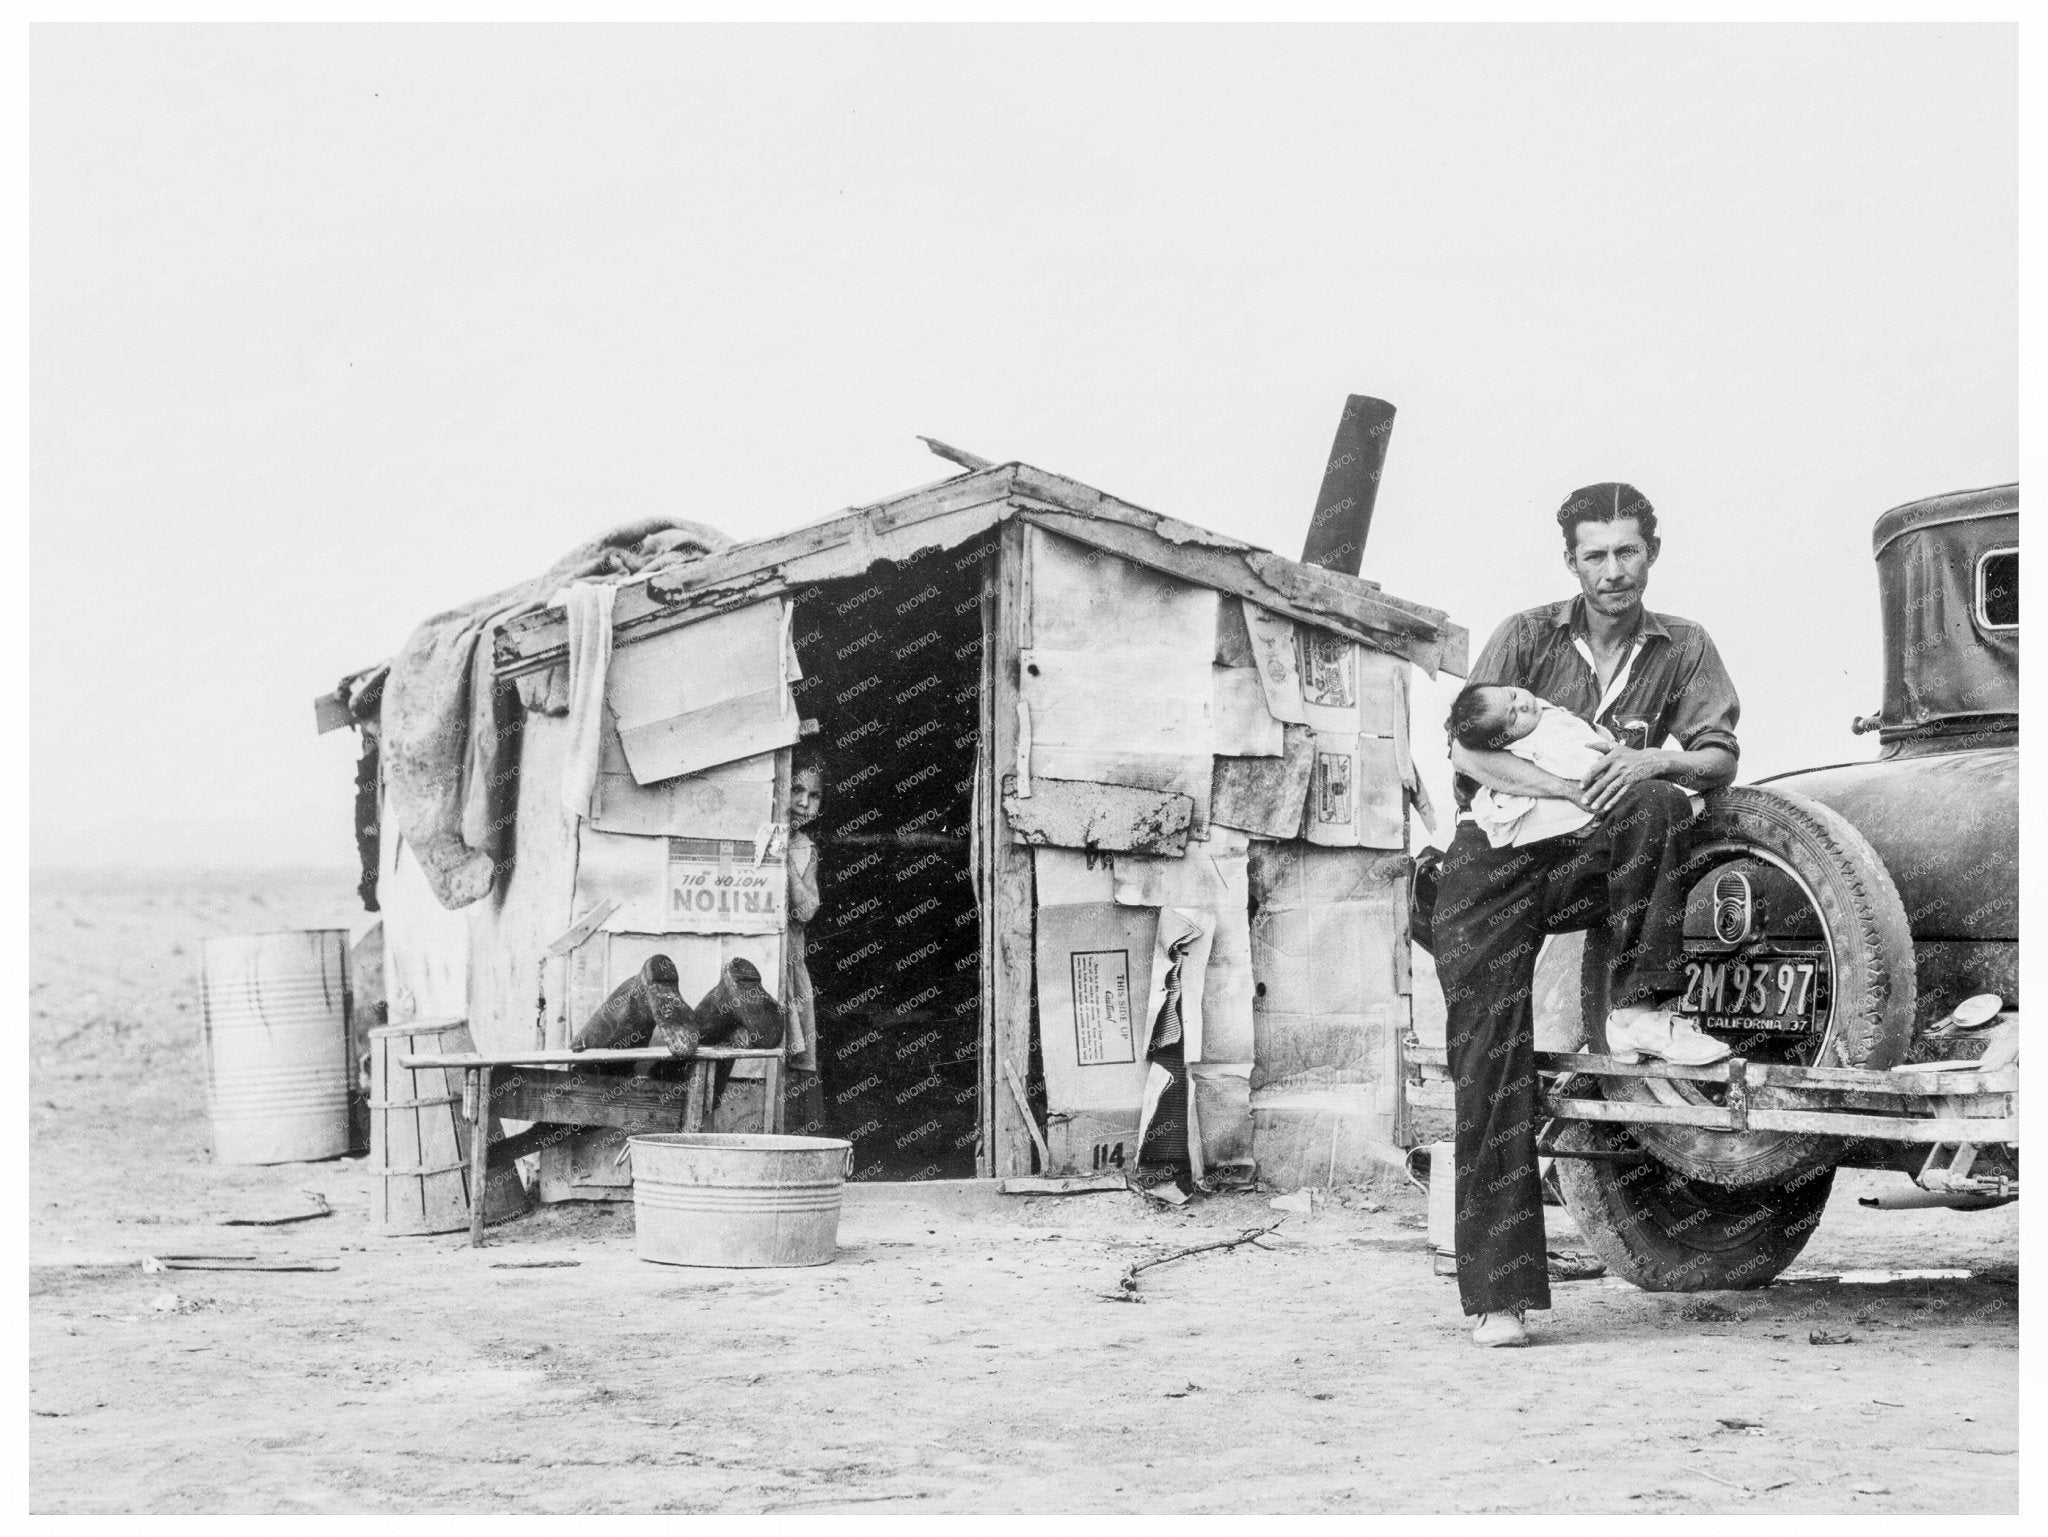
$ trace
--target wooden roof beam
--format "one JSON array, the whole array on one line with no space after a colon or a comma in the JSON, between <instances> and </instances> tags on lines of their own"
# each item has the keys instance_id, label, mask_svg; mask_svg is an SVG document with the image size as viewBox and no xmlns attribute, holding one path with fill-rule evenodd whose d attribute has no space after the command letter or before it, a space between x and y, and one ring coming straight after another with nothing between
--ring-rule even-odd
<instances>
[{"instance_id":1,"label":"wooden roof beam","mask_svg":"<svg viewBox=\"0 0 2048 1537\"><path fill-rule=\"evenodd\" d=\"M812 582L858 575L880 560L902 561L924 549L958 546L1012 516L1164 573L1250 599L1263 606L1404 657L1434 677L1441 670L1463 677L1468 664L1469 635L1440 610L1393 597L1368 580L1304 565L1247 543L1136 506L1064 477L1015 462L968 473L781 535L740 546L621 585L614 606L615 635L629 642ZM515 619L498 630L494 655L501 676L536 671L567 656L563 612L551 608Z\"/></svg>"}]
</instances>

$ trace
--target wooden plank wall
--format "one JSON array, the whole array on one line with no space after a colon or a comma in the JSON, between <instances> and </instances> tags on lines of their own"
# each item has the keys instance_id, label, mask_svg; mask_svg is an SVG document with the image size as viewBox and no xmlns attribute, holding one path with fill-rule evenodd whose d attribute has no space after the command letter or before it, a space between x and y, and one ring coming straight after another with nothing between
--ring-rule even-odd
<instances>
[{"instance_id":1,"label":"wooden plank wall","mask_svg":"<svg viewBox=\"0 0 2048 1537\"><path fill-rule=\"evenodd\" d=\"M1019 650L1030 644L1029 571L1023 526L1013 521L1002 526L993 592L984 606L984 718L993 728L985 733L979 786L983 892L982 914L984 1049L981 1096L986 1133L983 1175L999 1177L1031 1173L1035 1147L1025 1119L1004 1081L1006 1063L1020 1084L1027 1081L1032 1024L1034 909L1032 850L1015 839L998 789L1005 774L1014 774L1018 747Z\"/></svg>"}]
</instances>

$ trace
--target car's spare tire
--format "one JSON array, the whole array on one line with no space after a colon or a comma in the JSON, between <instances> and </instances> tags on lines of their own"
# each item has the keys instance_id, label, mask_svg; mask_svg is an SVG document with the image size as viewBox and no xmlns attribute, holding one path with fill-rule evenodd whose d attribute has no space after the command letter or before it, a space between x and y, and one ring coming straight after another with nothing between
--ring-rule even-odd
<instances>
[{"instance_id":1,"label":"car's spare tire","mask_svg":"<svg viewBox=\"0 0 2048 1537\"><path fill-rule=\"evenodd\" d=\"M1790 791L1742 786L1714 793L1693 828L1690 858L1682 878L1688 885L1688 963L1714 957L1806 956L1812 993L1806 1030L1707 1028L1747 1058L1800 1065L1885 1069L1904 1059L1911 1041L1916 997L1913 944L1907 917L1891 878L1868 842L1834 810ZM1644 1149L1684 1176L1730 1187L1776 1186L1798 1173L1835 1163L1841 1143L1825 1136L1775 1131L1733 1133L1680 1124L1637 1123L1633 1134ZM1584 1040L1604 1050L1609 972L1604 930L1587 934L1580 980ZM1671 1080L1607 1077L1601 1085L1610 1102L1719 1104L1726 1088ZM1748 921L1742 913L1716 913L1728 893L1752 893L1756 930L1717 950L1713 925ZM1785 1091L1763 1086L1750 1090L1751 1109L1786 1103ZM1743 876L1739 887L1720 881L1731 870Z\"/></svg>"},{"instance_id":2,"label":"car's spare tire","mask_svg":"<svg viewBox=\"0 0 2048 1537\"><path fill-rule=\"evenodd\" d=\"M1559 1132L1555 1165L1566 1206L1584 1237L1615 1274L1648 1291L1695 1291L1757 1288L1779 1275L1803 1249L1825 1209L1833 1182L1833 1167L1825 1163L1779 1183L1735 1188L1689 1177L1645 1155L1623 1162L1638 1152L1632 1129L1609 1123L1571 1122Z\"/></svg>"}]
</instances>

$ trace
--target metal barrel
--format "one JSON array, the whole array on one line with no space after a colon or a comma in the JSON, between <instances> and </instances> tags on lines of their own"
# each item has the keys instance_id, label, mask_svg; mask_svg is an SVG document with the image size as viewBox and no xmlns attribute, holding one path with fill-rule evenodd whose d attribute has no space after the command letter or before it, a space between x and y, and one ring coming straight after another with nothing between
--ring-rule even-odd
<instances>
[{"instance_id":1,"label":"metal barrel","mask_svg":"<svg viewBox=\"0 0 2048 1537\"><path fill-rule=\"evenodd\" d=\"M844 1182L853 1148L846 1140L795 1136L679 1133L631 1137L637 1253L642 1259L669 1264L731 1268L815 1266L831 1262L835 1256Z\"/></svg>"},{"instance_id":2,"label":"metal barrel","mask_svg":"<svg viewBox=\"0 0 2048 1537\"><path fill-rule=\"evenodd\" d=\"M348 1095L351 1079L347 929L318 929L210 938L202 942L201 978L208 1103L215 1162L227 1164L268 1164L329 1159L348 1152Z\"/></svg>"}]
</instances>

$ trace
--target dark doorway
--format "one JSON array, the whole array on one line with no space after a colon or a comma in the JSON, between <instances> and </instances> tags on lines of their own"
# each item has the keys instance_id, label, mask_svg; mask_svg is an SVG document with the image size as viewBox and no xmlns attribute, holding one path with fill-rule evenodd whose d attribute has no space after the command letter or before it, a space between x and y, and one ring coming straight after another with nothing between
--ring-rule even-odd
<instances>
[{"instance_id":1,"label":"dark doorway","mask_svg":"<svg viewBox=\"0 0 2048 1537\"><path fill-rule=\"evenodd\" d=\"M800 590L794 601L793 637L803 677L794 687L798 709L820 727L806 742L824 756L825 804L811 831L819 850L821 906L805 931L818 1027L820 1075L828 1133L853 1140L856 1180L974 1177L980 1122L980 935L969 840L980 717L982 572L992 562L992 540Z\"/></svg>"}]
</instances>

